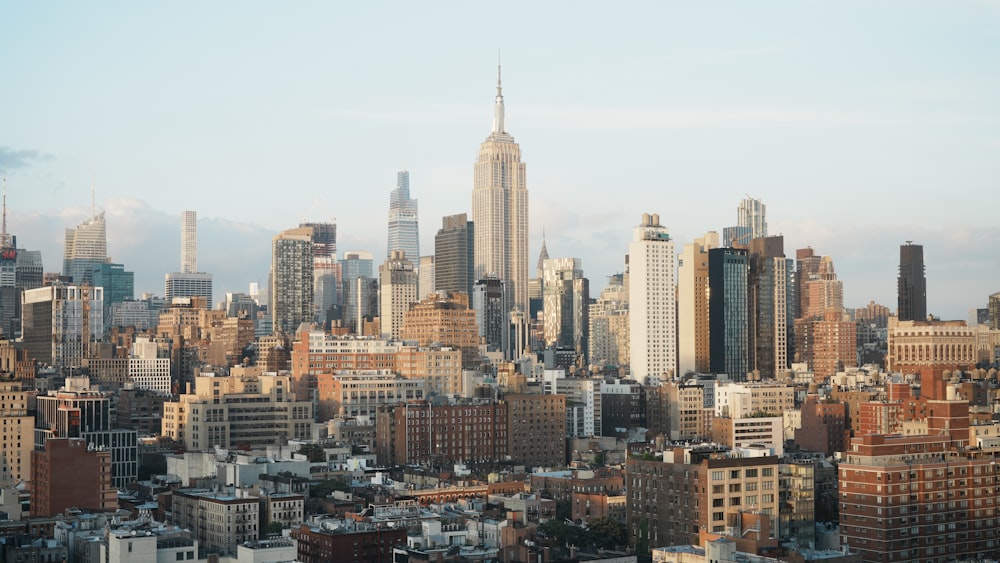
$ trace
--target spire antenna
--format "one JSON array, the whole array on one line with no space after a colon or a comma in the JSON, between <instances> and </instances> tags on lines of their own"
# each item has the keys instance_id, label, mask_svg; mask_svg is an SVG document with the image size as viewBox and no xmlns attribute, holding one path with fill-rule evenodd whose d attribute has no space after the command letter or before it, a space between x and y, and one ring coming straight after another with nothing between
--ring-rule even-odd
<instances>
[{"instance_id":1,"label":"spire antenna","mask_svg":"<svg viewBox=\"0 0 1000 563\"><path fill-rule=\"evenodd\" d=\"M4 175L2 182L2 224L0 236L5 244L7 240L7 213L6 198L7 194L6 175Z\"/></svg>"},{"instance_id":2,"label":"spire antenna","mask_svg":"<svg viewBox=\"0 0 1000 563\"><path fill-rule=\"evenodd\" d=\"M92 216L96 216L96 171L93 171L92 174Z\"/></svg>"},{"instance_id":3,"label":"spire antenna","mask_svg":"<svg viewBox=\"0 0 1000 563\"><path fill-rule=\"evenodd\" d=\"M495 110L493 128L493 134L505 133L504 114L504 106L502 93L501 72L501 67L499 57L499 48L498 51L498 63L497 67L498 71L497 86L497 90L495 102Z\"/></svg>"}]
</instances>

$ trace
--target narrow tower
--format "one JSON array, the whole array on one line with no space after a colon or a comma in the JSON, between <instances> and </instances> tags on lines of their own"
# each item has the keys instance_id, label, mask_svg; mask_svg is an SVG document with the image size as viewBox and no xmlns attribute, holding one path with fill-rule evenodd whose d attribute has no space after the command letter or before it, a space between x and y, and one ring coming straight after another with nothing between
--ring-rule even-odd
<instances>
[{"instance_id":1,"label":"narrow tower","mask_svg":"<svg viewBox=\"0 0 1000 563\"><path fill-rule=\"evenodd\" d=\"M897 316L899 321L926 320L927 315L926 298L926 283L923 253L923 246L907 241L900 249L900 255L898 285L898 303Z\"/></svg>"},{"instance_id":2,"label":"narrow tower","mask_svg":"<svg viewBox=\"0 0 1000 563\"><path fill-rule=\"evenodd\" d=\"M181 217L181 273L185 274L198 272L197 257L197 215L195 211L183 211Z\"/></svg>"}]
</instances>

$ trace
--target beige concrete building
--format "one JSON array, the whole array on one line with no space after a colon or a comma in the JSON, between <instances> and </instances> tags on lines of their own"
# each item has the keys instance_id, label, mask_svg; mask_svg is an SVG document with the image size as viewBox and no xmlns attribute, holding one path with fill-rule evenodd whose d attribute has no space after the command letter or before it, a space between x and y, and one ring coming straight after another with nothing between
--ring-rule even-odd
<instances>
[{"instance_id":1,"label":"beige concrete building","mask_svg":"<svg viewBox=\"0 0 1000 563\"><path fill-rule=\"evenodd\" d=\"M781 416L784 411L795 408L795 388L781 383L721 383L715 387L715 415L721 417L743 418L756 413L763 413L775 416Z\"/></svg>"},{"instance_id":2,"label":"beige concrete building","mask_svg":"<svg viewBox=\"0 0 1000 563\"><path fill-rule=\"evenodd\" d=\"M0 386L0 487L31 479L31 453L34 444L33 432L35 417L28 412L28 393L23 389L20 381L1 381Z\"/></svg>"},{"instance_id":3,"label":"beige concrete building","mask_svg":"<svg viewBox=\"0 0 1000 563\"><path fill-rule=\"evenodd\" d=\"M927 370L960 369L972 369L978 360L976 331L974 327L969 327L965 321L900 321L893 317L889 319L888 342L888 349L886 357L886 370L891 371L901 371L907 373L922 373Z\"/></svg>"},{"instance_id":4,"label":"beige concrete building","mask_svg":"<svg viewBox=\"0 0 1000 563\"><path fill-rule=\"evenodd\" d=\"M380 307L379 314L382 338L397 339L401 337L404 315L417 300L418 275L413 262L402 250L394 250L391 255L379 268L380 300Z\"/></svg>"},{"instance_id":5,"label":"beige concrete building","mask_svg":"<svg viewBox=\"0 0 1000 563\"><path fill-rule=\"evenodd\" d=\"M657 388L651 388L647 395L647 413L651 430L662 433L671 440L689 440L711 437L714 412L710 407L705 407L705 389L704 385L694 383L668 382Z\"/></svg>"},{"instance_id":6,"label":"beige concrete building","mask_svg":"<svg viewBox=\"0 0 1000 563\"><path fill-rule=\"evenodd\" d=\"M684 245L678 264L678 279L677 283L678 299L678 373L682 375L688 372L706 373L710 371L709 324L709 304L708 251L719 246L719 236L717 232L711 231L691 243Z\"/></svg>"},{"instance_id":7,"label":"beige concrete building","mask_svg":"<svg viewBox=\"0 0 1000 563\"><path fill-rule=\"evenodd\" d=\"M321 421L336 417L351 417L368 416L374 418L379 409L409 401L423 401L427 394L427 386L425 380L404 378L390 371L375 370L371 371L345 371L317 375L317 392L319 408L319 417Z\"/></svg>"},{"instance_id":8,"label":"beige concrete building","mask_svg":"<svg viewBox=\"0 0 1000 563\"><path fill-rule=\"evenodd\" d=\"M463 391L463 355L461 351L455 348L445 347L433 347L425 348L403 347L395 354L395 372L405 378L426 381L427 392L442 395L461 395Z\"/></svg>"},{"instance_id":9,"label":"beige concrete building","mask_svg":"<svg viewBox=\"0 0 1000 563\"><path fill-rule=\"evenodd\" d=\"M313 417L312 401L299 401L292 390L290 377L264 373L258 368L234 368L231 376L202 375L195 378L194 389L179 396L178 400L164 403L163 434L185 445L188 450L197 451L219 446L225 448L243 446L260 447L278 443L280 439L310 440Z\"/></svg>"}]
</instances>

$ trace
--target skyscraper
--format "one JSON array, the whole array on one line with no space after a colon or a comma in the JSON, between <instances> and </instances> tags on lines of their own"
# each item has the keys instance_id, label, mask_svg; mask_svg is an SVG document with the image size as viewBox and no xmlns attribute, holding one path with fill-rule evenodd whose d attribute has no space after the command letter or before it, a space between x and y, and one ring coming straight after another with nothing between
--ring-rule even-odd
<instances>
[{"instance_id":1,"label":"skyscraper","mask_svg":"<svg viewBox=\"0 0 1000 563\"><path fill-rule=\"evenodd\" d=\"M195 211L183 211L181 217L181 267L179 272L172 272L165 274L164 291L165 300L169 304L174 298L203 297L210 309L213 302L213 279L210 273L198 272L197 249L197 216Z\"/></svg>"},{"instance_id":2,"label":"skyscraper","mask_svg":"<svg viewBox=\"0 0 1000 563\"><path fill-rule=\"evenodd\" d=\"M310 322L314 316L313 267L313 229L309 227L300 227L284 231L275 236L272 242L271 293L272 320L275 333L291 334L304 322Z\"/></svg>"},{"instance_id":3,"label":"skyscraper","mask_svg":"<svg viewBox=\"0 0 1000 563\"><path fill-rule=\"evenodd\" d=\"M630 323L630 365L633 379L645 384L655 384L663 378L673 377L677 370L676 341L675 254L674 245L667 228L661 225L658 214L643 214L641 224L634 228L633 239L629 246L628 263Z\"/></svg>"},{"instance_id":4,"label":"skyscraper","mask_svg":"<svg viewBox=\"0 0 1000 563\"><path fill-rule=\"evenodd\" d=\"M341 318L338 309L341 275L341 267L336 258L336 240L337 232L335 223L327 223L309 222L300 224L299 228L308 228L312 230L313 281L313 298L315 311L314 320L320 323L325 323L335 318Z\"/></svg>"},{"instance_id":5,"label":"skyscraper","mask_svg":"<svg viewBox=\"0 0 1000 563\"><path fill-rule=\"evenodd\" d=\"M104 287L51 285L25 291L23 297L23 337L29 356L33 361L54 366L60 369L64 367L79 367L84 359L95 357L97 343L103 341L104 325L103 313Z\"/></svg>"},{"instance_id":6,"label":"skyscraper","mask_svg":"<svg viewBox=\"0 0 1000 563\"><path fill-rule=\"evenodd\" d=\"M740 203L737 210L737 226L724 228L722 245L727 246L747 246L754 238L762 238L767 236L767 225L765 211L765 206L761 200L746 196Z\"/></svg>"},{"instance_id":7,"label":"skyscraper","mask_svg":"<svg viewBox=\"0 0 1000 563\"><path fill-rule=\"evenodd\" d=\"M438 231L435 237L435 289L451 292L462 292L470 295L475 281L474 262L474 224L468 220L465 213L443 217L442 226Z\"/></svg>"},{"instance_id":8,"label":"skyscraper","mask_svg":"<svg viewBox=\"0 0 1000 563\"><path fill-rule=\"evenodd\" d=\"M521 162L519 146L505 128L504 105L498 66L498 76L492 132L480 146L478 159L474 167L474 186L472 198L472 219L475 226L474 240L475 280L482 279L491 273L510 282L513 292L513 306L523 311L527 311L528 257L528 195L526 184L525 164Z\"/></svg>"},{"instance_id":9,"label":"skyscraper","mask_svg":"<svg viewBox=\"0 0 1000 563\"><path fill-rule=\"evenodd\" d=\"M684 245L678 267L678 352L679 374L682 375L689 371L706 374L710 369L709 342L709 302L708 251L719 246L719 236L717 232L711 231L691 243Z\"/></svg>"},{"instance_id":10,"label":"skyscraper","mask_svg":"<svg viewBox=\"0 0 1000 563\"><path fill-rule=\"evenodd\" d=\"M710 353L710 368L713 373L728 374L734 381L744 381L749 370L748 278L749 266L748 254L745 249L729 248L718 248L709 250L709 269Z\"/></svg>"},{"instance_id":11,"label":"skyscraper","mask_svg":"<svg viewBox=\"0 0 1000 563\"><path fill-rule=\"evenodd\" d=\"M505 359L513 359L511 352L511 337L510 322L507 315L510 310L509 299L509 291L505 281L494 276L476 281L473 290L472 302L475 312L478 334L487 347L487 351L500 351L504 353Z\"/></svg>"},{"instance_id":12,"label":"skyscraper","mask_svg":"<svg viewBox=\"0 0 1000 563\"><path fill-rule=\"evenodd\" d=\"M388 218L388 234L387 257L391 257L394 250L402 250L415 264L419 257L418 200L410 198L408 171L403 170L397 173L397 188L391 191Z\"/></svg>"},{"instance_id":13,"label":"skyscraper","mask_svg":"<svg viewBox=\"0 0 1000 563\"><path fill-rule=\"evenodd\" d=\"M900 246L900 255L898 285L898 305L897 314L898 320L903 321L915 320L922 321L927 319L926 294L926 283L923 253L923 246L907 241L906 244Z\"/></svg>"},{"instance_id":14,"label":"skyscraper","mask_svg":"<svg viewBox=\"0 0 1000 563\"><path fill-rule=\"evenodd\" d=\"M95 214L78 225L74 228L66 229L65 236L63 275L69 276L75 285L89 285L94 267L107 261L106 223L104 213Z\"/></svg>"},{"instance_id":15,"label":"skyscraper","mask_svg":"<svg viewBox=\"0 0 1000 563\"><path fill-rule=\"evenodd\" d=\"M411 304L417 301L417 292L418 278L412 262L408 259L403 251L397 250L387 259L379 269L380 293L380 303L379 312L382 337L396 339L400 337L405 312L409 310Z\"/></svg>"},{"instance_id":16,"label":"skyscraper","mask_svg":"<svg viewBox=\"0 0 1000 563\"><path fill-rule=\"evenodd\" d=\"M374 317L377 313L378 306L377 295L378 291L377 280L373 280L373 256L368 251L346 251L340 262L342 274L342 313L343 325L349 328L354 334L361 334L363 325L363 319Z\"/></svg>"},{"instance_id":17,"label":"skyscraper","mask_svg":"<svg viewBox=\"0 0 1000 563\"><path fill-rule=\"evenodd\" d=\"M181 273L193 273L198 272L197 259L197 215L195 211L183 211L181 217Z\"/></svg>"},{"instance_id":18,"label":"skyscraper","mask_svg":"<svg viewBox=\"0 0 1000 563\"><path fill-rule=\"evenodd\" d=\"M795 304L794 261L784 257L782 236L752 238L749 247L749 275L750 369L759 371L761 376L774 377L789 367L794 348L794 316Z\"/></svg>"},{"instance_id":19,"label":"skyscraper","mask_svg":"<svg viewBox=\"0 0 1000 563\"><path fill-rule=\"evenodd\" d=\"M583 276L582 261L577 258L556 258L545 260L543 267L544 306L543 308L545 343L547 347L571 348L586 360L589 353L589 281Z\"/></svg>"}]
</instances>

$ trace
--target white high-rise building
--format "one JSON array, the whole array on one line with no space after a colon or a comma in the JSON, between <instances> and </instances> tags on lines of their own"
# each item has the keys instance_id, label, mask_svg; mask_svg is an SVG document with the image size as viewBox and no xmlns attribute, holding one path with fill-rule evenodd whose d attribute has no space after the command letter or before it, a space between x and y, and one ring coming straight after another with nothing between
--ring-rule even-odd
<instances>
[{"instance_id":1,"label":"white high-rise building","mask_svg":"<svg viewBox=\"0 0 1000 563\"><path fill-rule=\"evenodd\" d=\"M528 296L528 194L526 186L525 164L521 162L520 149L512 136L506 132L504 120L504 107L498 66L498 77L493 130L480 147L478 159L474 167L474 187L472 199L472 219L474 226L474 276L476 280L483 279L492 274L508 282L513 291L513 306L527 312Z\"/></svg>"},{"instance_id":2,"label":"white high-rise building","mask_svg":"<svg viewBox=\"0 0 1000 563\"><path fill-rule=\"evenodd\" d=\"M677 291L678 297L678 352L679 376L689 371L704 373L710 371L708 251L719 246L719 236L717 232L711 231L692 242L683 246L678 267Z\"/></svg>"},{"instance_id":3,"label":"white high-rise building","mask_svg":"<svg viewBox=\"0 0 1000 563\"><path fill-rule=\"evenodd\" d=\"M416 264L419 257L418 200L410 198L408 171L404 170L397 173L397 188L390 193L390 206L388 216L388 226L387 257L391 257L394 250L402 250Z\"/></svg>"},{"instance_id":4,"label":"white high-rise building","mask_svg":"<svg viewBox=\"0 0 1000 563\"><path fill-rule=\"evenodd\" d=\"M181 220L181 273L194 273L198 272L197 254L197 215L196 211L182 211Z\"/></svg>"},{"instance_id":5,"label":"white high-rise building","mask_svg":"<svg viewBox=\"0 0 1000 563\"><path fill-rule=\"evenodd\" d=\"M766 208L761 199L757 199L747 196L740 203L738 207L738 226L749 229L750 239L763 238L768 236L767 231L767 225L765 212Z\"/></svg>"},{"instance_id":6,"label":"white high-rise building","mask_svg":"<svg viewBox=\"0 0 1000 563\"><path fill-rule=\"evenodd\" d=\"M634 229L634 235L629 247L628 263L629 267L630 337L630 363L632 377L643 384L656 385L664 378L672 377L677 373L675 273L676 256L673 242L667 228L660 225L658 214L643 214L641 224Z\"/></svg>"}]
</instances>

